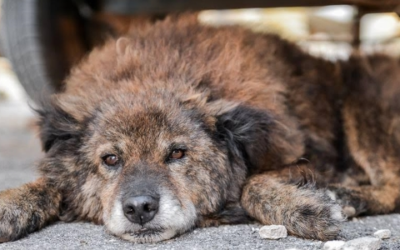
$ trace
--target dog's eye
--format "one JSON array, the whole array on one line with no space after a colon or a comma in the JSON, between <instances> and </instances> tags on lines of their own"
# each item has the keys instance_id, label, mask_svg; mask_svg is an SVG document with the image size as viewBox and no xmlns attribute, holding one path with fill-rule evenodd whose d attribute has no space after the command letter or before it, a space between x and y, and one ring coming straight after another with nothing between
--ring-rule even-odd
<instances>
[{"instance_id":1,"label":"dog's eye","mask_svg":"<svg viewBox=\"0 0 400 250\"><path fill-rule=\"evenodd\" d=\"M102 158L104 163L109 166L113 166L117 165L119 160L117 156L112 154L108 155L107 155L103 157Z\"/></svg>"},{"instance_id":2,"label":"dog's eye","mask_svg":"<svg viewBox=\"0 0 400 250\"><path fill-rule=\"evenodd\" d=\"M169 160L175 160L183 158L185 154L184 150L180 149L176 149L172 150L172 151L169 156Z\"/></svg>"}]
</instances>

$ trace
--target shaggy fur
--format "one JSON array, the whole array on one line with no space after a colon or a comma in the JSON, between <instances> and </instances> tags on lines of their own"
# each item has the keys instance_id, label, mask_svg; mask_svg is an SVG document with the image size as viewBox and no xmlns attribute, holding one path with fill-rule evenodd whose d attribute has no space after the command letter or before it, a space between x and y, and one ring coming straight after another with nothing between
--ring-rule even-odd
<instances>
[{"instance_id":1,"label":"shaggy fur","mask_svg":"<svg viewBox=\"0 0 400 250\"><path fill-rule=\"evenodd\" d=\"M0 193L0 242L16 240L57 219L68 221L84 220L105 225L110 233L134 242L155 242L171 238L198 226L213 226L221 224L244 223L255 220L264 224L284 224L292 235L323 240L334 239L344 218L342 210L349 215L390 213L399 208L400 132L399 61L385 56L353 57L347 62L333 63L311 57L292 44L271 35L260 35L235 27L220 28L202 27L193 17L171 18L107 43L94 51L71 72L62 93L56 94L39 111L40 137L46 154L38 166L42 177L34 183ZM139 196L146 213L136 217L134 209L126 205Z\"/></svg>"}]
</instances>

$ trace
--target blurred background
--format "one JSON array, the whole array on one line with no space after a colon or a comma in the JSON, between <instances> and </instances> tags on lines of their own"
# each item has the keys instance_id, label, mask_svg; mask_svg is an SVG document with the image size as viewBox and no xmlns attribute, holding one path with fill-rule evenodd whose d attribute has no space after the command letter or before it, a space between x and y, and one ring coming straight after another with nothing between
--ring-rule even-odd
<instances>
[{"instance_id":1,"label":"blurred background","mask_svg":"<svg viewBox=\"0 0 400 250\"><path fill-rule=\"evenodd\" d=\"M103 43L107 38L127 32L134 32L135 28L145 22L155 22L165 17L168 13L191 10L200 11L199 20L206 25L218 26L225 25L241 25L261 33L274 33L294 42L311 54L331 60L344 60L355 51L362 53L383 52L396 56L400 54L400 0L268 0L228 1L224 0L216 1L204 0L200 2L177 0L132 0L0 0L2 7L0 29L0 130L24 128L32 125L32 113L30 106L35 107L38 101L63 88L63 80L74 65L94 47Z\"/></svg>"}]
</instances>

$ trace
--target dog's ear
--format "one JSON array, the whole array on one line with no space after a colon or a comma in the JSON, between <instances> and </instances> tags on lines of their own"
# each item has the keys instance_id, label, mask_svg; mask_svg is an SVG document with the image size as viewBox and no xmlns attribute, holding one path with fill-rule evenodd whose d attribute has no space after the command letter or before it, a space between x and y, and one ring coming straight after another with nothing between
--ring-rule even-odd
<instances>
[{"instance_id":1,"label":"dog's ear","mask_svg":"<svg viewBox=\"0 0 400 250\"><path fill-rule=\"evenodd\" d=\"M302 145L299 140L303 140L296 129L291 129L282 123L282 119L273 115L267 111L247 106L240 104L235 106L228 104L231 107L224 110L216 116L217 118L216 126L218 135L226 144L231 155L237 159L242 159L250 171L259 171L276 168L293 162L302 154L303 148L297 145Z\"/></svg>"},{"instance_id":2,"label":"dog's ear","mask_svg":"<svg viewBox=\"0 0 400 250\"><path fill-rule=\"evenodd\" d=\"M42 104L40 109L36 110L39 116L38 124L40 133L40 138L42 143L42 147L45 152L48 152L55 144L59 143L63 143L73 138L77 139L79 134L78 121L65 111L55 102L51 101L50 103Z\"/></svg>"}]
</instances>

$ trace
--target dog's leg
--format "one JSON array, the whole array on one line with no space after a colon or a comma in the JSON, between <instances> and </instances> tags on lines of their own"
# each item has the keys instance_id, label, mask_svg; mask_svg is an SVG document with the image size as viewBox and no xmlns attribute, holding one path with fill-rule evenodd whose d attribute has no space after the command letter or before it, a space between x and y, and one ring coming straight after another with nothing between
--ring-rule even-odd
<instances>
[{"instance_id":1,"label":"dog's leg","mask_svg":"<svg viewBox=\"0 0 400 250\"><path fill-rule=\"evenodd\" d=\"M378 103L384 101L378 98L369 100L369 101L359 98L347 102L343 114L348 147L354 160L365 172L369 178L370 184L356 187L349 187L336 185L329 188L332 192L332 196L340 203L344 206L354 208L348 216L354 216L362 213L369 214L381 214L395 211L397 204L400 198L400 120L397 107L390 106L390 100L384 105Z\"/></svg>"},{"instance_id":2,"label":"dog's leg","mask_svg":"<svg viewBox=\"0 0 400 250\"><path fill-rule=\"evenodd\" d=\"M399 199L398 184L396 185L388 183L389 184L377 186L369 185L357 187L348 187L337 185L333 185L329 186L329 193L332 198L336 200L339 204L343 206L344 214L348 217L353 217L362 214L382 214L389 213L395 211L397 199Z\"/></svg>"},{"instance_id":3,"label":"dog's leg","mask_svg":"<svg viewBox=\"0 0 400 250\"><path fill-rule=\"evenodd\" d=\"M316 189L313 183L297 184L291 181L292 177L290 173L277 172L269 172L251 177L246 184L243 190L241 201L243 207L249 215L264 224L277 224L284 225L290 234L308 238L326 240L334 238L338 234L340 222L344 220L340 206L335 203L327 194L324 189Z\"/></svg>"},{"instance_id":4,"label":"dog's leg","mask_svg":"<svg viewBox=\"0 0 400 250\"><path fill-rule=\"evenodd\" d=\"M20 238L41 228L58 217L61 196L50 182L44 178L40 178L34 182L26 184L18 188L7 190L0 192L0 242L12 241Z\"/></svg>"},{"instance_id":5,"label":"dog's leg","mask_svg":"<svg viewBox=\"0 0 400 250\"><path fill-rule=\"evenodd\" d=\"M399 96L400 60L380 55L365 57L352 56L347 63L343 64L342 70L346 96L342 106L342 116L347 147L354 161L365 173L369 180L368 185L355 186L330 186L332 197L344 206L352 207L353 213L347 215L370 214L379 214L392 212L399 208L400 194L400 108Z\"/></svg>"}]
</instances>

